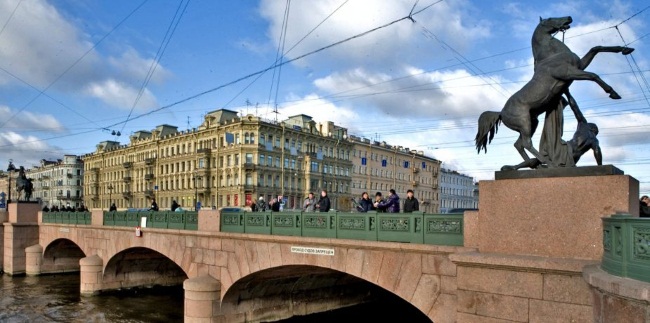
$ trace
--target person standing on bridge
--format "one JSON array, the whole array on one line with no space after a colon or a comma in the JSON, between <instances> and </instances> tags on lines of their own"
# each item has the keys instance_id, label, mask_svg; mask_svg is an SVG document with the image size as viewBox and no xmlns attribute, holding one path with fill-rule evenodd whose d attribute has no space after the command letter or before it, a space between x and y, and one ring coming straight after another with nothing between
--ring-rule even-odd
<instances>
[{"instance_id":1,"label":"person standing on bridge","mask_svg":"<svg viewBox=\"0 0 650 323\"><path fill-rule=\"evenodd\" d=\"M331 203L326 190L322 190L320 199L316 205L315 207L321 212L329 212L329 211L331 207Z\"/></svg>"},{"instance_id":2,"label":"person standing on bridge","mask_svg":"<svg viewBox=\"0 0 650 323\"><path fill-rule=\"evenodd\" d=\"M400 210L399 197L394 189L390 189L388 198L384 201L375 204L374 206L379 209L385 209L387 213L399 213Z\"/></svg>"},{"instance_id":3,"label":"person standing on bridge","mask_svg":"<svg viewBox=\"0 0 650 323\"><path fill-rule=\"evenodd\" d=\"M181 206L175 201L177 200L173 200L171 206L171 208L170 208L172 212L176 210L176 209Z\"/></svg>"},{"instance_id":4,"label":"person standing on bridge","mask_svg":"<svg viewBox=\"0 0 650 323\"><path fill-rule=\"evenodd\" d=\"M148 210L153 211L158 211L159 209L159 208L156 202L155 197L153 200L152 198L152 203L150 209Z\"/></svg>"},{"instance_id":5,"label":"person standing on bridge","mask_svg":"<svg viewBox=\"0 0 650 323\"><path fill-rule=\"evenodd\" d=\"M303 211L306 212L314 212L316 203L314 195L312 192L310 192L305 200L303 204Z\"/></svg>"},{"instance_id":6,"label":"person standing on bridge","mask_svg":"<svg viewBox=\"0 0 650 323\"><path fill-rule=\"evenodd\" d=\"M117 210L117 208L114 202L110 205L109 210L109 212L113 212Z\"/></svg>"}]
</instances>

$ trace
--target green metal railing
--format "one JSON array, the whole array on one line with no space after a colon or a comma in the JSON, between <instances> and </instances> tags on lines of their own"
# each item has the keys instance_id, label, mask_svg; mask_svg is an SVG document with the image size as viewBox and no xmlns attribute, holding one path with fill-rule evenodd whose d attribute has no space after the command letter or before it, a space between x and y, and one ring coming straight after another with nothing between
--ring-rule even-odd
<instances>
[{"instance_id":1,"label":"green metal railing","mask_svg":"<svg viewBox=\"0 0 650 323\"><path fill-rule=\"evenodd\" d=\"M91 212L43 212L42 221L44 223L74 224L80 224L91 225Z\"/></svg>"},{"instance_id":2,"label":"green metal railing","mask_svg":"<svg viewBox=\"0 0 650 323\"><path fill-rule=\"evenodd\" d=\"M628 214L618 214L608 218L603 218L603 250L602 269L611 274L643 281L650 282L650 219L644 218L634 217Z\"/></svg>"},{"instance_id":3,"label":"green metal railing","mask_svg":"<svg viewBox=\"0 0 650 323\"><path fill-rule=\"evenodd\" d=\"M103 226L128 226L132 227L139 226L142 222L142 218L146 218L146 227L153 228L175 229L188 230L198 230L198 212L185 211L181 212L161 211L157 212L151 211L117 211L111 212L105 211L103 214Z\"/></svg>"},{"instance_id":4,"label":"green metal railing","mask_svg":"<svg viewBox=\"0 0 650 323\"><path fill-rule=\"evenodd\" d=\"M337 212L321 213L295 212L221 212L221 232L249 233L292 236L334 238L431 244L438 245L463 246L463 214L436 214L410 213L341 213Z\"/></svg>"}]
</instances>

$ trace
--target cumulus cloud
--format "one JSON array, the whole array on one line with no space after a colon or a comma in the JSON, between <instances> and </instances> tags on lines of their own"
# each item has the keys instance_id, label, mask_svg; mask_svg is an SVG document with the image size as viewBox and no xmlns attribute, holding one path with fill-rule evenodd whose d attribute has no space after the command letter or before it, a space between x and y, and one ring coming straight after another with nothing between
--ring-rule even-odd
<instances>
[{"instance_id":1,"label":"cumulus cloud","mask_svg":"<svg viewBox=\"0 0 650 323\"><path fill-rule=\"evenodd\" d=\"M61 158L61 148L52 146L34 136L27 136L14 132L11 131L7 132L0 132L0 154L7 159L13 159L15 166L21 166L30 167L33 165L37 165L41 159L52 159Z\"/></svg>"},{"instance_id":2,"label":"cumulus cloud","mask_svg":"<svg viewBox=\"0 0 650 323\"><path fill-rule=\"evenodd\" d=\"M43 0L23 1L0 1L0 21L9 21L9 16L18 4L18 8L0 36L0 66L34 87L44 89L54 82L52 89L70 94L84 94L93 96L109 104L121 103L116 107L130 108L133 103L125 104L118 102L111 96L106 96L102 91L86 91L88 84L107 84L113 82L119 83L121 87L114 87L113 90L124 91L118 95L126 96L133 91L137 92L152 62L152 58L144 58L132 48L127 47L115 56L103 55L94 49L89 35L82 32L52 5ZM151 81L160 82L170 74L162 66L158 66ZM0 75L0 84L11 84L18 81L4 73Z\"/></svg>"},{"instance_id":3,"label":"cumulus cloud","mask_svg":"<svg viewBox=\"0 0 650 323\"><path fill-rule=\"evenodd\" d=\"M450 70L427 72L414 67L405 67L397 77L381 73L373 73L360 68L343 72L338 72L323 78L315 80L314 84L317 88L330 94L334 97L340 96L349 98L354 97L355 101L380 110L382 114L392 115L396 117L402 117L406 115L414 117L425 116L431 117L436 116L457 117L476 116L486 110L500 110L507 97L513 91L498 84L504 82L498 77L482 77L474 76L465 70Z\"/></svg>"},{"instance_id":4,"label":"cumulus cloud","mask_svg":"<svg viewBox=\"0 0 650 323\"><path fill-rule=\"evenodd\" d=\"M295 62L303 67L318 59L319 66L327 62L351 66L362 63L366 66L389 65L418 56L422 58L432 54L431 45L439 51L441 45L431 39L424 38L422 33L440 35L441 39L455 47L463 48L477 38L483 38L489 35L489 23L479 20L466 22L472 16L463 14L468 6L465 1L458 2L441 2L415 16L416 23L406 20L355 39L344 44L328 49L322 54ZM408 15L413 6L413 2L408 0L388 1L349 1L333 14L343 2L336 0L312 2L293 2L291 6L286 37L286 49L298 44L286 57L292 58L304 54L372 29ZM260 5L260 14L270 22L267 33L274 48L281 37L285 6L284 2L269 0L263 0ZM308 37L299 42L304 36L330 14L332 15Z\"/></svg>"},{"instance_id":5,"label":"cumulus cloud","mask_svg":"<svg viewBox=\"0 0 650 323\"><path fill-rule=\"evenodd\" d=\"M113 79L109 79L99 83L91 83L86 88L86 93L112 105L113 106L123 108L131 108L136 100L138 93L138 89L129 86L123 83ZM141 110L143 109L155 107L157 105L154 95L147 89L145 89L136 107Z\"/></svg>"},{"instance_id":6,"label":"cumulus cloud","mask_svg":"<svg viewBox=\"0 0 650 323\"><path fill-rule=\"evenodd\" d=\"M61 132L65 130L63 125L52 115L48 114L35 114L28 111L22 111L15 116L9 123L2 127L6 129L10 128L13 129L27 131L38 131ZM13 115L17 112L9 107L0 105L0 115L7 116Z\"/></svg>"}]
</instances>

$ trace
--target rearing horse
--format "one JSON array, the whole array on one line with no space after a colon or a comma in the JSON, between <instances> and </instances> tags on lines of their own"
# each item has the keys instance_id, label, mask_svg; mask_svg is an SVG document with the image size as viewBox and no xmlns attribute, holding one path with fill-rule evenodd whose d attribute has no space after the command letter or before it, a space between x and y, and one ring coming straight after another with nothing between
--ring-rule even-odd
<instances>
[{"instance_id":1,"label":"rearing horse","mask_svg":"<svg viewBox=\"0 0 650 323\"><path fill-rule=\"evenodd\" d=\"M483 150L487 151L487 144L491 142L498 129L499 122L520 134L514 146L525 161L531 159L525 151L526 149L545 165L549 161L532 145L532 137L539 122L537 118L543 113L558 109L562 110L561 97L563 93L569 97L568 88L574 80L589 80L597 83L613 99L621 99L618 94L596 74L584 70L599 52L609 52L629 54L635 49L619 46L606 47L602 46L594 47L581 59L567 47L564 43L553 37L555 33L569 29L573 18L568 17L541 19L533 34L532 41L533 54L535 61L534 74L531 80L521 89L509 98L501 112L486 111L481 114L478 123L478 130L475 140L477 152Z\"/></svg>"},{"instance_id":2,"label":"rearing horse","mask_svg":"<svg viewBox=\"0 0 650 323\"><path fill-rule=\"evenodd\" d=\"M29 201L31 197L33 190L33 186L32 179L26 177L24 167L20 165L19 174L16 180L16 191L18 194L18 199L20 202L20 196L22 191L24 191L24 200Z\"/></svg>"}]
</instances>

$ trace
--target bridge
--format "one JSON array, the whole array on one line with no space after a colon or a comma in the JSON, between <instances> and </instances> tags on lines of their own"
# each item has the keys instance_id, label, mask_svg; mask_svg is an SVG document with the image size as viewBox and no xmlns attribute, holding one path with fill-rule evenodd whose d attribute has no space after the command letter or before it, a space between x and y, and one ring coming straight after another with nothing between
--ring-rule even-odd
<instances>
[{"instance_id":1,"label":"bridge","mask_svg":"<svg viewBox=\"0 0 650 323\"><path fill-rule=\"evenodd\" d=\"M89 213L43 213L33 204L11 204L3 222L3 268L6 273L35 275L62 272L80 272L82 295L94 295L106 290L139 286L183 284L185 291L185 322L242 321L266 321L325 311L394 296L409 304L433 322L515 321L634 322L650 316L648 277L627 267L643 268L646 263L627 263L617 254L622 248L639 249L640 245L623 246L617 233L623 222L644 221L633 217L637 212L638 182L627 175L612 175L605 178L588 177L483 181L479 212L467 212L463 215L299 213L244 213L210 210L182 213L164 212L150 213L93 211ZM594 187L594 181L608 190L595 190L583 195L576 193L577 187ZM144 218L146 223L141 236L136 236L135 228ZM581 208L575 209L575 199L589 201ZM633 215L608 218L614 212L624 212ZM528 194L508 196L503 191L524 192ZM539 196L546 200L555 200L556 204L540 203Z\"/></svg>"}]
</instances>

